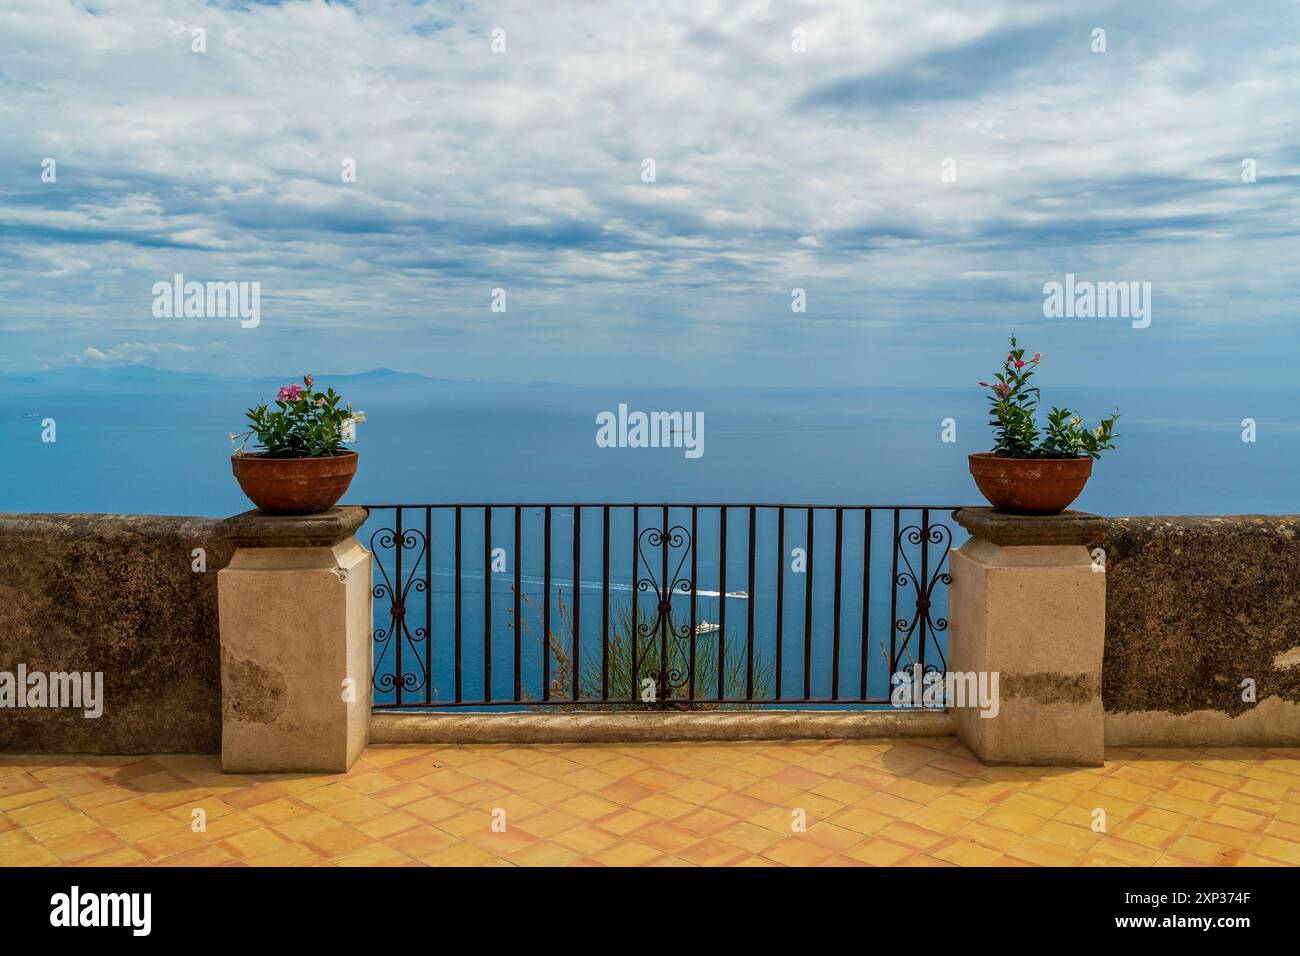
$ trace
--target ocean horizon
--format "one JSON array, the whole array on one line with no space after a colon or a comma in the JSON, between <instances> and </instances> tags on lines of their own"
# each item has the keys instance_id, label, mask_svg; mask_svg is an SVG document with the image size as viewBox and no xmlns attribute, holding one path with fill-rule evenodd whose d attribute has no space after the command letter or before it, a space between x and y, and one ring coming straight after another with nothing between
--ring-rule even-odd
<instances>
[{"instance_id":1,"label":"ocean horizon","mask_svg":"<svg viewBox=\"0 0 1300 956\"><path fill-rule=\"evenodd\" d=\"M792 388L587 388L544 383L517 385L433 380L410 374L318 377L368 416L357 432L361 466L344 502L359 504L489 502L789 503L952 506L982 502L967 472L966 455L989 447L983 390L972 387ZM126 378L0 377L0 448L7 465L0 510L19 512L114 512L223 516L250 507L230 474L231 433L241 431L246 407L274 398L275 381L139 372ZM1076 407L1087 421L1119 408L1117 447L1102 458L1074 508L1111 515L1290 513L1297 511L1295 478L1300 468L1300 389L1058 388L1049 390L1051 402ZM597 416L622 404L633 410L678 411L703 415L703 454L690 459L681 448L604 448L597 445ZM44 419L56 422L56 442L42 441ZM1243 441L1244 419L1255 421L1255 441Z\"/></svg>"}]
</instances>

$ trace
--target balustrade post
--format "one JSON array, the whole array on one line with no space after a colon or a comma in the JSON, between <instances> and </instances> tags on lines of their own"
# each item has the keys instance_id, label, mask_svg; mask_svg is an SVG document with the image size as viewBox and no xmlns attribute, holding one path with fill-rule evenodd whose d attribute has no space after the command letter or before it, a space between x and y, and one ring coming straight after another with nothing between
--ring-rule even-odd
<instances>
[{"instance_id":1,"label":"balustrade post","mask_svg":"<svg viewBox=\"0 0 1300 956\"><path fill-rule=\"evenodd\" d=\"M221 533L237 547L230 564L218 574L222 700L222 767L224 772L345 772L367 746L372 695L372 557L353 534L369 516L363 507L336 507L323 514L279 518L252 511L224 520Z\"/></svg>"},{"instance_id":2,"label":"balustrade post","mask_svg":"<svg viewBox=\"0 0 1300 956\"><path fill-rule=\"evenodd\" d=\"M1104 733L1101 682L1105 629L1105 562L1094 558L1087 548L1102 529L1102 518L1071 510L1056 516L1016 516L1000 514L988 508L962 508L953 515L972 538L952 553L948 670L958 680L973 673L980 682L997 673L997 696L992 708L970 701L951 707L957 736L983 763L1025 765L1097 766L1103 763Z\"/></svg>"}]
</instances>

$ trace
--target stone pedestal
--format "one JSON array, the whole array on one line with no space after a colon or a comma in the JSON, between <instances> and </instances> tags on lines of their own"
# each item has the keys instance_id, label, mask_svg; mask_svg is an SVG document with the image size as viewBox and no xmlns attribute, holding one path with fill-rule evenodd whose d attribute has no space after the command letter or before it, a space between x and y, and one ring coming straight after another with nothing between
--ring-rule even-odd
<instances>
[{"instance_id":1,"label":"stone pedestal","mask_svg":"<svg viewBox=\"0 0 1300 956\"><path fill-rule=\"evenodd\" d=\"M1104 761L1104 733L1101 678L1105 631L1105 564L1094 561L1088 546L1103 528L1099 517L1074 511L1051 517L1003 515L984 507L957 510L954 517L972 537L952 554L948 671L999 674L996 716L982 716L979 707L953 707L954 725L959 739L985 764L1096 766Z\"/></svg>"},{"instance_id":2,"label":"stone pedestal","mask_svg":"<svg viewBox=\"0 0 1300 956\"><path fill-rule=\"evenodd\" d=\"M222 522L223 534L238 547L229 565L218 574L222 692L222 767L225 772L343 772L350 768L367 744L371 704L372 558L353 534L369 516L361 507L337 507L323 514L299 517L272 517L253 510Z\"/></svg>"}]
</instances>

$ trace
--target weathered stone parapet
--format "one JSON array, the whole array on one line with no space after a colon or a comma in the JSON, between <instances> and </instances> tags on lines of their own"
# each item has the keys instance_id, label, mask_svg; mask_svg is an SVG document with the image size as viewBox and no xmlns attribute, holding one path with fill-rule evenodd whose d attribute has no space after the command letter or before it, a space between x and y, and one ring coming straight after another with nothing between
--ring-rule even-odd
<instances>
[{"instance_id":1,"label":"weathered stone parapet","mask_svg":"<svg viewBox=\"0 0 1300 956\"><path fill-rule=\"evenodd\" d=\"M339 772L350 768L367 744L371 702L372 558L353 534L368 517L364 509L346 506L318 516L274 517L252 511L223 522L227 535L241 545L219 577L222 710L222 767L226 772Z\"/></svg>"},{"instance_id":2,"label":"weathered stone parapet","mask_svg":"<svg viewBox=\"0 0 1300 956\"><path fill-rule=\"evenodd\" d=\"M1092 543L1106 528L1106 518L1089 513L1068 510L1054 516L1032 516L1003 514L987 507L969 507L955 510L953 517L971 536L1001 546L1087 545Z\"/></svg>"},{"instance_id":3,"label":"weathered stone parapet","mask_svg":"<svg viewBox=\"0 0 1300 956\"><path fill-rule=\"evenodd\" d=\"M1119 746L1279 746L1300 744L1300 515L1242 515L1238 516L1147 516L1108 518L1092 543L1095 555L1106 564L1107 613L1103 693L1108 744Z\"/></svg>"},{"instance_id":4,"label":"weathered stone parapet","mask_svg":"<svg viewBox=\"0 0 1300 956\"><path fill-rule=\"evenodd\" d=\"M949 599L949 673L998 674L998 696L996 709L951 702L956 735L984 762L996 764L1097 766L1103 762L1104 738L1101 685L1106 606L1105 569L1095 564L1086 545L1102 527L1099 517L1072 511L1059 516L1007 516L984 509L959 509L953 517L973 536L952 554L952 583Z\"/></svg>"},{"instance_id":5,"label":"weathered stone parapet","mask_svg":"<svg viewBox=\"0 0 1300 956\"><path fill-rule=\"evenodd\" d=\"M351 506L341 506L319 514L286 517L269 516L258 510L252 510L221 520L218 525L219 533L237 547L276 548L314 548L329 547L353 535L369 517L366 508Z\"/></svg>"},{"instance_id":6,"label":"weathered stone parapet","mask_svg":"<svg viewBox=\"0 0 1300 956\"><path fill-rule=\"evenodd\" d=\"M0 671L14 674L21 665L29 672L102 675L102 714L89 718L77 707L6 707L0 710L0 752L115 754L216 752L220 745L219 645L216 576L235 550L219 533L220 521L210 518L107 514L0 514Z\"/></svg>"},{"instance_id":7,"label":"weathered stone parapet","mask_svg":"<svg viewBox=\"0 0 1300 956\"><path fill-rule=\"evenodd\" d=\"M941 711L820 711L761 709L741 712L634 712L500 713L490 714L377 712L371 720L371 738L373 743L524 743L608 743L654 741L717 741L844 739L947 736L952 734L951 715Z\"/></svg>"}]
</instances>

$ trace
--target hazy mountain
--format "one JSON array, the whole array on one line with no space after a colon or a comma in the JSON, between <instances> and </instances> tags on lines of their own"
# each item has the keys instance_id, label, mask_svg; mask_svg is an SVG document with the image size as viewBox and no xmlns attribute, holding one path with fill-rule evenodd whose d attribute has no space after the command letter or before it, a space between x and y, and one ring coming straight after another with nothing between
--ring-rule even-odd
<instances>
[{"instance_id":1,"label":"hazy mountain","mask_svg":"<svg viewBox=\"0 0 1300 956\"><path fill-rule=\"evenodd\" d=\"M197 372L182 372L141 365L96 366L65 367L46 371L0 375L0 393L40 394L61 393L188 391L227 391L248 388L261 391L300 379L263 376L229 376ZM339 391L352 386L399 389L414 388L471 388L487 386L491 383L436 378L382 367L358 373L340 374L314 372L318 386L331 386Z\"/></svg>"}]
</instances>

